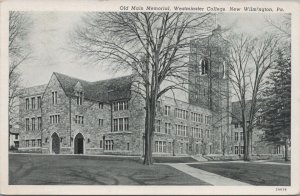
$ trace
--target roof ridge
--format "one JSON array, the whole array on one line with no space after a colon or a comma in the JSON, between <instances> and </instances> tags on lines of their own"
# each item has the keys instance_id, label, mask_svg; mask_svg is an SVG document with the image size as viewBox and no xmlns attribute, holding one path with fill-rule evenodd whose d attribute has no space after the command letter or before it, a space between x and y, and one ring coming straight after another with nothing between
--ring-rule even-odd
<instances>
[{"instance_id":1,"label":"roof ridge","mask_svg":"<svg viewBox=\"0 0 300 196\"><path fill-rule=\"evenodd\" d=\"M71 76L61 73L57 72L53 72L56 76L56 74L68 77L72 79L80 80L88 83L93 83L91 84L98 82L106 81L110 80L123 78L128 77L134 75L132 74L127 75L123 76L122 76L111 78L100 80L93 81L89 81L82 79Z\"/></svg>"},{"instance_id":2,"label":"roof ridge","mask_svg":"<svg viewBox=\"0 0 300 196\"><path fill-rule=\"evenodd\" d=\"M56 76L56 74L68 77L72 79L78 80L89 83L93 83L92 82L82 79L67 75L62 73L54 72L53 72Z\"/></svg>"}]
</instances>

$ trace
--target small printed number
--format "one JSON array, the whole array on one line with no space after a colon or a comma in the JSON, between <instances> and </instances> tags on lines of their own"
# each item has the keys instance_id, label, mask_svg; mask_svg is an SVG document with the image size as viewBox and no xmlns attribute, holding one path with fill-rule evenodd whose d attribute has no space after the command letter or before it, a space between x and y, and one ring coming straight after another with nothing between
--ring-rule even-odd
<instances>
[{"instance_id":1,"label":"small printed number","mask_svg":"<svg viewBox=\"0 0 300 196\"><path fill-rule=\"evenodd\" d=\"M286 191L288 189L284 188L276 188L276 191Z\"/></svg>"}]
</instances>

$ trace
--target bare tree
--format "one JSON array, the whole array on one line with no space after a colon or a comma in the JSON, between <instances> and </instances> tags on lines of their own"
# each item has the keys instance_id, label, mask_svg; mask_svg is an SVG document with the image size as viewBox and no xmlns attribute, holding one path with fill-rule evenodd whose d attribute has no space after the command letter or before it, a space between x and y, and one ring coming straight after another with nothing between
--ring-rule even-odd
<instances>
[{"instance_id":1,"label":"bare tree","mask_svg":"<svg viewBox=\"0 0 300 196\"><path fill-rule=\"evenodd\" d=\"M125 70L132 70L135 77L133 84L136 93L143 97L145 101L146 114L145 123L145 155L144 164L152 164L152 143L156 113L156 105L157 101L164 93L176 89L185 90L188 83L188 70L189 44L191 39L200 38L205 36L210 33L213 24L211 14L207 13L196 14L188 13L149 13L139 13L135 12L127 13L118 13L93 13L83 20L84 26L77 29L74 41L75 48L81 57L87 57L89 61L98 64L108 61L113 67L114 71Z\"/></svg>"},{"instance_id":2,"label":"bare tree","mask_svg":"<svg viewBox=\"0 0 300 196\"><path fill-rule=\"evenodd\" d=\"M20 77L21 75L18 68L23 62L29 58L30 50L27 42L25 41L28 34L28 31L31 23L29 18L24 12L11 11L9 14L9 101L8 105L9 111L9 128L17 121L16 117L18 102L18 98L20 94L21 81Z\"/></svg>"},{"instance_id":3,"label":"bare tree","mask_svg":"<svg viewBox=\"0 0 300 196\"><path fill-rule=\"evenodd\" d=\"M249 143L255 123L256 117L259 107L259 100L262 96L263 89L266 87L265 78L266 74L274 63L276 54L276 49L278 41L271 36L262 37L258 39L254 39L248 36L241 34L239 35L233 35L230 40L231 44L230 53L228 61L230 72L230 80L234 96L235 96L239 103L240 107L239 116L235 118L241 123L244 135L244 160L250 160L249 151L250 144Z\"/></svg>"}]
</instances>

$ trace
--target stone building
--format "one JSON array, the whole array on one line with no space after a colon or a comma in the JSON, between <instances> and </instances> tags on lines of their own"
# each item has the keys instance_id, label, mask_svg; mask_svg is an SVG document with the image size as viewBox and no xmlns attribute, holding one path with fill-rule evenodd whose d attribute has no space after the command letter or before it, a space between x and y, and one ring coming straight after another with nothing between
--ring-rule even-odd
<instances>
[{"instance_id":1,"label":"stone building","mask_svg":"<svg viewBox=\"0 0 300 196\"><path fill-rule=\"evenodd\" d=\"M144 147L144 122L145 118L144 103L142 99L131 91L131 76L129 76L94 82L89 82L58 73L53 73L48 84L24 89L20 101L20 151L49 153L56 154L113 154L142 155ZM159 100L160 107L158 107L157 118L153 149L154 154L159 155L175 155L198 154L205 154L213 152L212 143L214 136L211 125L212 119L212 114L210 110L196 106L168 97L164 97Z\"/></svg>"}]
</instances>

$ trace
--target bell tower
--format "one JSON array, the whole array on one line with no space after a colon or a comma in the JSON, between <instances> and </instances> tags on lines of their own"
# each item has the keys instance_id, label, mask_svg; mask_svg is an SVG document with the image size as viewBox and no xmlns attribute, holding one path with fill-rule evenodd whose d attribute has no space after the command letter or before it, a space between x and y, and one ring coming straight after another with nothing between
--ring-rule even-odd
<instances>
[{"instance_id":1,"label":"bell tower","mask_svg":"<svg viewBox=\"0 0 300 196\"><path fill-rule=\"evenodd\" d=\"M189 73L189 103L204 108L211 110L213 115L213 124L215 136L214 153L222 153L224 150L225 140L229 140L230 136L230 117L229 113L230 109L230 98L229 77L228 79L229 70L225 63L229 52L228 47L229 43L221 36L221 27L219 26L211 32L213 33L207 37L199 39L195 39L191 41L190 46Z\"/></svg>"}]
</instances>

